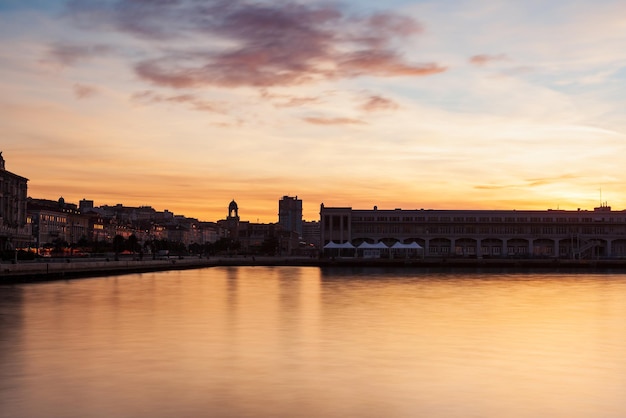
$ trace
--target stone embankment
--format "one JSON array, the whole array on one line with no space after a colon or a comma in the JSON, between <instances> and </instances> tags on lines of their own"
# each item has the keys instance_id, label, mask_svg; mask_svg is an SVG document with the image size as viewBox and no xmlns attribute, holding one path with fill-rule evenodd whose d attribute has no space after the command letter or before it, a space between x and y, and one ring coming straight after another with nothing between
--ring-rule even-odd
<instances>
[{"instance_id":1,"label":"stone embankment","mask_svg":"<svg viewBox=\"0 0 626 418\"><path fill-rule=\"evenodd\" d=\"M147 260L128 259L116 261L112 260L78 259L44 260L13 263L4 261L0 265L0 284L8 284L47 281L53 280L141 273L159 271L206 268L220 266L306 266L329 267L402 267L435 270L473 269L478 270L518 270L583 271L601 271L626 272L626 260L574 260L552 259L469 259L458 258L392 259L328 258L321 259L304 257L242 257L204 258L194 257Z\"/></svg>"},{"instance_id":2,"label":"stone embankment","mask_svg":"<svg viewBox=\"0 0 626 418\"><path fill-rule=\"evenodd\" d=\"M0 284L11 283L43 281L51 280L124 274L141 273L155 271L209 267L215 264L211 260L195 258L172 259L146 260L122 260L118 261L108 260L89 260L71 259L44 261L10 263L4 262L0 265Z\"/></svg>"}]
</instances>

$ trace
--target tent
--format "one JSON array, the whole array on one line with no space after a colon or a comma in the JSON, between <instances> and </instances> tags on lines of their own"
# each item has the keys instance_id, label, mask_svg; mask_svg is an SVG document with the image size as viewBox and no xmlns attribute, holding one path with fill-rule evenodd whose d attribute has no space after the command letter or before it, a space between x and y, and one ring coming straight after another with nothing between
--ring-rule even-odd
<instances>
[{"instance_id":1,"label":"tent","mask_svg":"<svg viewBox=\"0 0 626 418\"><path fill-rule=\"evenodd\" d=\"M341 250L356 250L356 247L349 242L341 243L335 243L334 241L330 241L329 243L324 246L324 250L331 250L331 254L333 254L333 250L337 250L336 254L337 256L341 256Z\"/></svg>"},{"instance_id":2,"label":"tent","mask_svg":"<svg viewBox=\"0 0 626 418\"><path fill-rule=\"evenodd\" d=\"M391 248L392 252L396 252L400 250L404 250L405 256L406 257L408 257L410 251L418 252L419 250L423 250L423 247L418 244L416 241L406 244L399 242L394 243L390 248ZM423 251L422 254L423 256Z\"/></svg>"},{"instance_id":3,"label":"tent","mask_svg":"<svg viewBox=\"0 0 626 418\"><path fill-rule=\"evenodd\" d=\"M334 241L330 241L329 243L324 246L324 249L355 249L355 248L350 242L340 243L335 243Z\"/></svg>"},{"instance_id":4,"label":"tent","mask_svg":"<svg viewBox=\"0 0 626 418\"><path fill-rule=\"evenodd\" d=\"M389 248L382 242L379 242L375 244L371 244L365 241L359 245L358 248L361 249L385 249Z\"/></svg>"},{"instance_id":5,"label":"tent","mask_svg":"<svg viewBox=\"0 0 626 418\"><path fill-rule=\"evenodd\" d=\"M389 248L382 242L380 242L373 244L369 243L364 241L364 242L360 244L357 248L362 251L363 258L380 258L381 250L385 250Z\"/></svg>"},{"instance_id":6,"label":"tent","mask_svg":"<svg viewBox=\"0 0 626 418\"><path fill-rule=\"evenodd\" d=\"M408 244L404 244L399 242L395 242L391 247L393 249L421 249L424 247L420 246L417 242L412 242Z\"/></svg>"}]
</instances>

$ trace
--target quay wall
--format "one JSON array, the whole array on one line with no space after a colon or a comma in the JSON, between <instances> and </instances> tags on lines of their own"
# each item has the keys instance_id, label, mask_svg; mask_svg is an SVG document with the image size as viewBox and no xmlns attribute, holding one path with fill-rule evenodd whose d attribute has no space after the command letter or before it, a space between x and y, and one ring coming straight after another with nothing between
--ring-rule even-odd
<instances>
[{"instance_id":1,"label":"quay wall","mask_svg":"<svg viewBox=\"0 0 626 418\"><path fill-rule=\"evenodd\" d=\"M3 262L0 266L0 284L43 281L51 280L101 276L120 274L128 274L181 269L189 269L209 267L215 264L209 260L197 258L188 258L184 259L143 260L97 261L82 261L28 262L9 263Z\"/></svg>"},{"instance_id":2,"label":"quay wall","mask_svg":"<svg viewBox=\"0 0 626 418\"><path fill-rule=\"evenodd\" d=\"M395 260L347 258L326 258L322 259L303 257L252 257L190 258L155 260L86 261L54 262L33 262L11 263L4 262L0 264L0 285L80 278L174 270L207 268L219 266L311 266L324 268L329 267L359 267L410 268L447 271L458 269L467 269L479 271L526 271L531 270L554 271L608 271L626 274L626 260L619 259L595 260L531 259L522 260L502 259L472 259L438 258Z\"/></svg>"}]
</instances>

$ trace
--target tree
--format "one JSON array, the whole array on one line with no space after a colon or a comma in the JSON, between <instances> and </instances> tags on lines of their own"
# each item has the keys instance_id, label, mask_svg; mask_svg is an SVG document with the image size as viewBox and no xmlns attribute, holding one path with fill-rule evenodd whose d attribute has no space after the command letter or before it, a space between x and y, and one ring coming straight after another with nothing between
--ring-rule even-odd
<instances>
[{"instance_id":1,"label":"tree","mask_svg":"<svg viewBox=\"0 0 626 418\"><path fill-rule=\"evenodd\" d=\"M115 254L115 259L118 260L119 258L119 253L123 251L125 243L125 241L124 237L120 235L116 235L113 240L113 247Z\"/></svg>"},{"instance_id":2,"label":"tree","mask_svg":"<svg viewBox=\"0 0 626 418\"><path fill-rule=\"evenodd\" d=\"M131 234L133 235L130 235L126 243L126 246L129 251L133 252L133 253L138 251L139 247L138 239L135 234Z\"/></svg>"},{"instance_id":3,"label":"tree","mask_svg":"<svg viewBox=\"0 0 626 418\"><path fill-rule=\"evenodd\" d=\"M217 254L227 252L235 251L239 249L240 245L239 241L236 241L231 238L226 237L222 237L213 244L213 253Z\"/></svg>"}]
</instances>

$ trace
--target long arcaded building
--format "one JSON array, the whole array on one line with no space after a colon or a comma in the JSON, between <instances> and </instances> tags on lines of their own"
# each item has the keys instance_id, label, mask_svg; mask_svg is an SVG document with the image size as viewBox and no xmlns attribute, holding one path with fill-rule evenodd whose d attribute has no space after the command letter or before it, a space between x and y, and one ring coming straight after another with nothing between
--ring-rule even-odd
<instances>
[{"instance_id":1,"label":"long arcaded building","mask_svg":"<svg viewBox=\"0 0 626 418\"><path fill-rule=\"evenodd\" d=\"M592 211L542 210L381 210L376 207L368 210L356 209L349 207L325 207L322 203L320 213L320 235L322 247L331 242L339 244L350 243L356 247L365 241L372 244L382 242L389 246L396 242L405 243L416 242L423 247L423 256L428 257L468 257L487 258L503 257L602 258L626 258L626 211L612 211L608 205L602 205Z\"/></svg>"}]
</instances>

